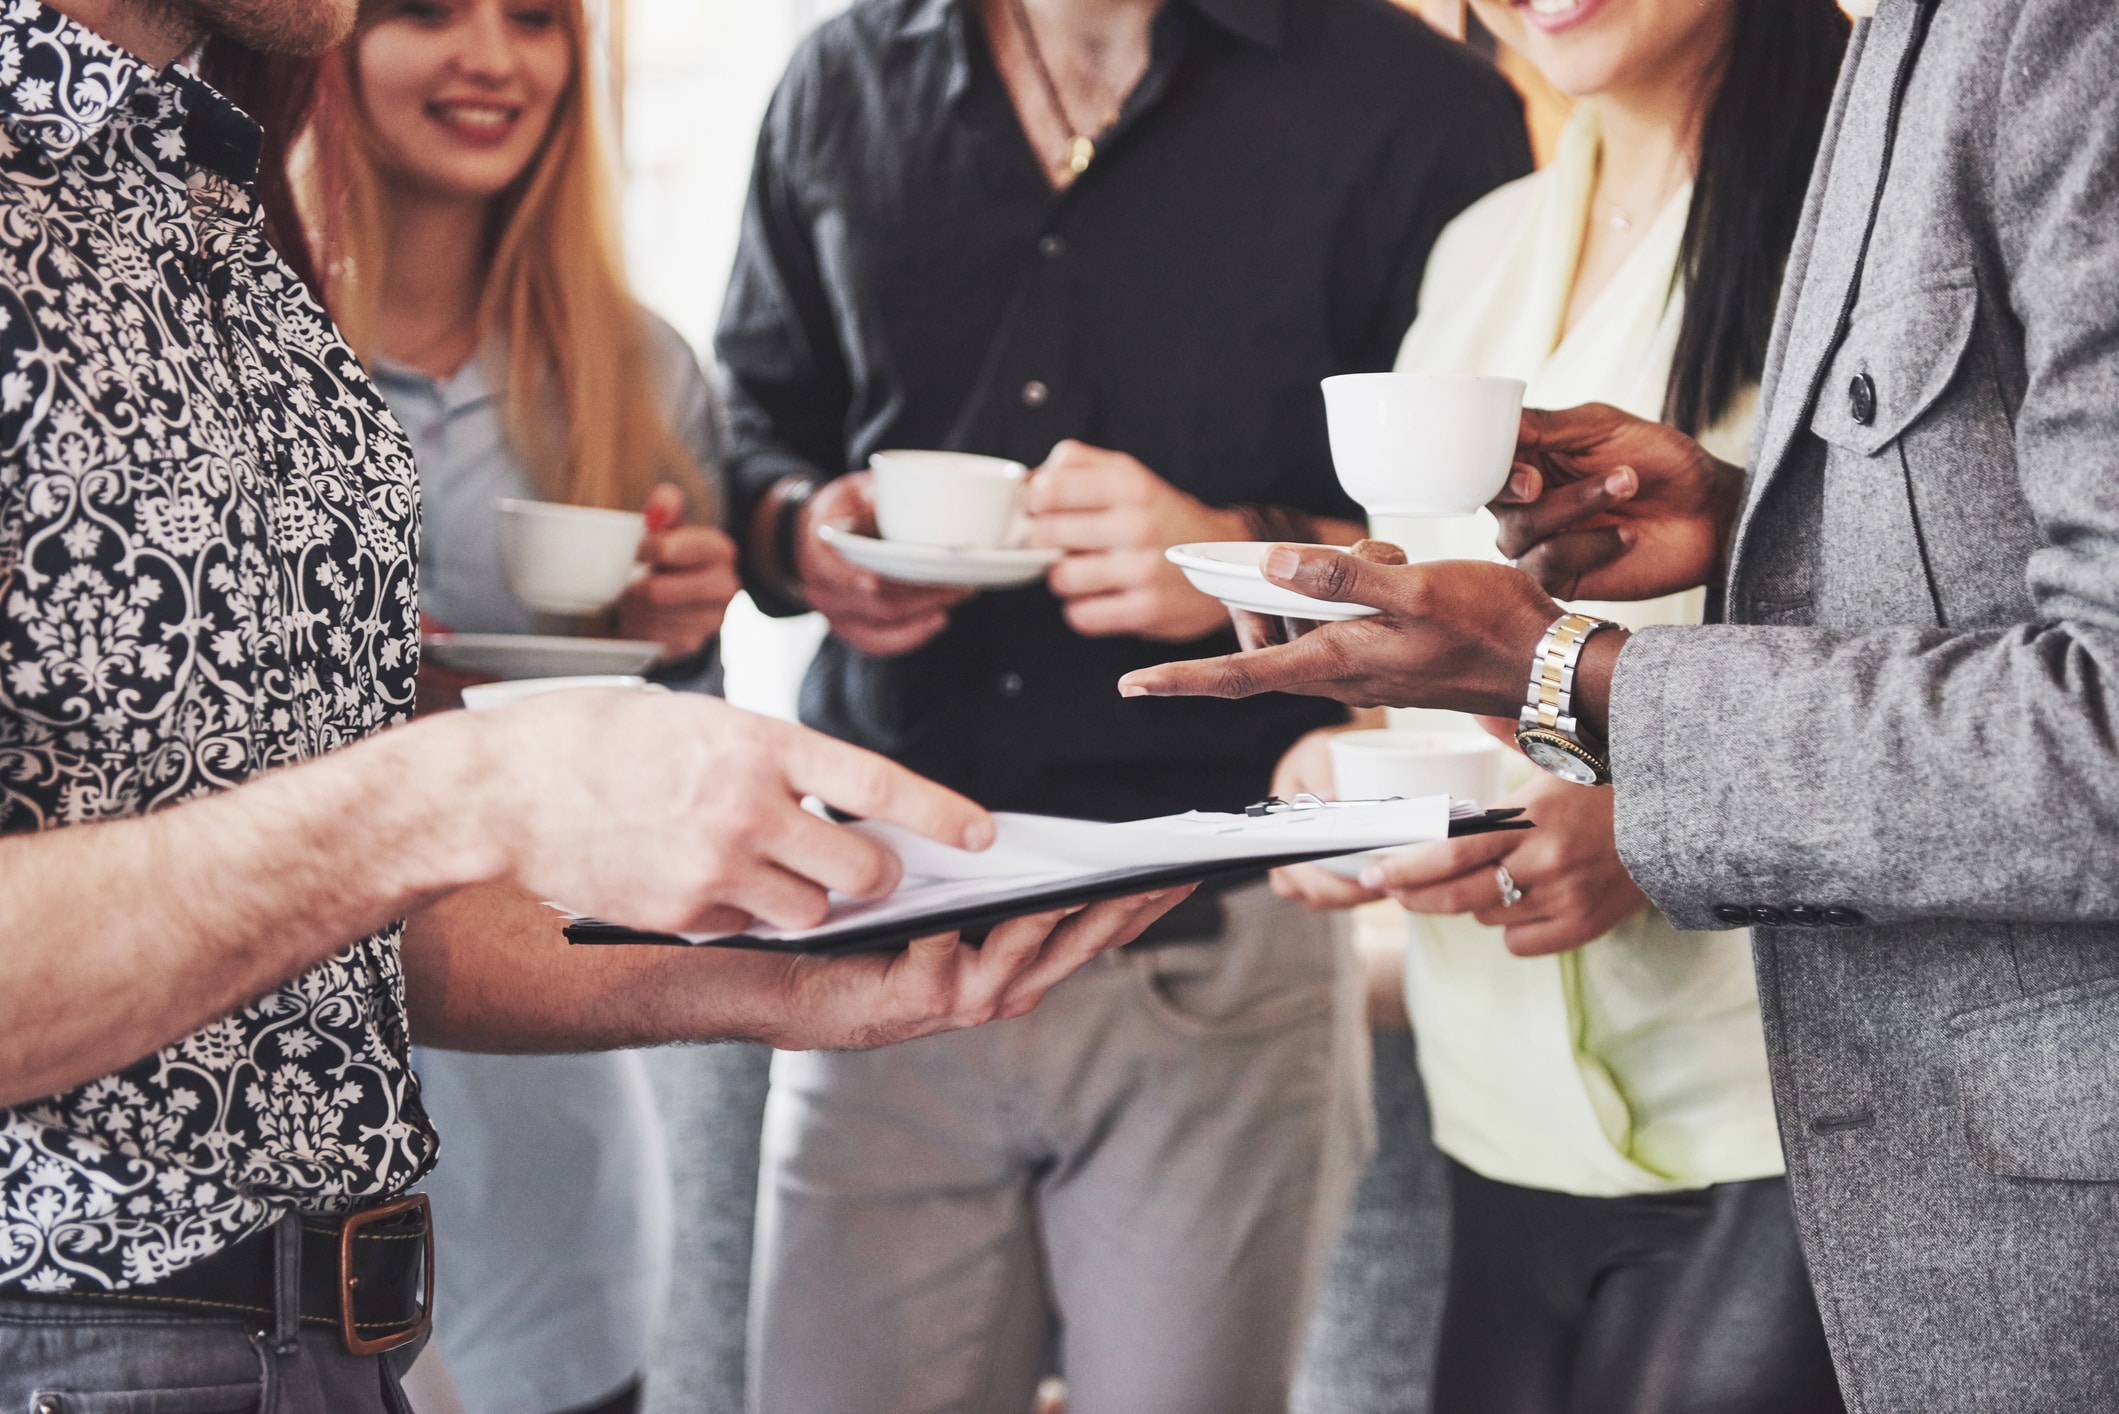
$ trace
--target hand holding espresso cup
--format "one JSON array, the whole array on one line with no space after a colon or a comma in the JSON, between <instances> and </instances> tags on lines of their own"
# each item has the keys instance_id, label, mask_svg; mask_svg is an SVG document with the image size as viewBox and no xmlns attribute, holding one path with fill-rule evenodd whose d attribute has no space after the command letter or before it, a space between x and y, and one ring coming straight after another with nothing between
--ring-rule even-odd
<instances>
[{"instance_id":1,"label":"hand holding espresso cup","mask_svg":"<svg viewBox=\"0 0 2119 1414\"><path fill-rule=\"evenodd\" d=\"M878 534L873 472L855 472L838 478L818 490L800 510L795 569L810 607L825 616L834 634L859 651L874 657L897 657L923 647L947 626L949 610L972 596L970 589L912 585L889 580L848 563L818 532L823 525L835 525L869 535Z\"/></svg>"},{"instance_id":2,"label":"hand holding espresso cup","mask_svg":"<svg viewBox=\"0 0 2119 1414\"><path fill-rule=\"evenodd\" d=\"M635 556L647 573L632 575L616 606L619 637L658 642L667 658L680 659L697 655L720 629L728 606L740 588L736 546L732 539L716 527L684 523L685 499L680 487L665 483L654 488L644 512L645 531Z\"/></svg>"},{"instance_id":3,"label":"hand holding espresso cup","mask_svg":"<svg viewBox=\"0 0 2119 1414\"><path fill-rule=\"evenodd\" d=\"M1250 539L1249 524L1240 512L1213 508L1171 485L1133 457L1070 439L1059 442L1031 479L1026 500L1030 516L1029 544L1067 551L1048 573L1048 585L1063 603L1069 626L1085 636L1127 635L1174 642L1195 640L1223 627L1227 614L1219 602L1193 588L1162 553L1172 546L1194 542Z\"/></svg>"},{"instance_id":4,"label":"hand holding espresso cup","mask_svg":"<svg viewBox=\"0 0 2119 1414\"><path fill-rule=\"evenodd\" d=\"M1525 410L1508 483L1490 507L1500 522L1499 548L1554 595L1618 601L1643 600L1719 581L1743 492L1743 471L1717 460L1686 434L1600 403L1556 411Z\"/></svg>"}]
</instances>

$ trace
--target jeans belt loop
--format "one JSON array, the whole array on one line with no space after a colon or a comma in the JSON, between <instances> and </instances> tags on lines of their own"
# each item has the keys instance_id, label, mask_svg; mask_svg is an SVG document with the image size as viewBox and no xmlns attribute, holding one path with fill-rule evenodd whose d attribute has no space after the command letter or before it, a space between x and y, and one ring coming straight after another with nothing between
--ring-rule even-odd
<instances>
[{"instance_id":1,"label":"jeans belt loop","mask_svg":"<svg viewBox=\"0 0 2119 1414\"><path fill-rule=\"evenodd\" d=\"M274 1318L273 1349L279 1355L292 1355L299 1349L302 1226L299 1212L291 1210L282 1216L273 1229L275 1276L273 1291Z\"/></svg>"}]
</instances>

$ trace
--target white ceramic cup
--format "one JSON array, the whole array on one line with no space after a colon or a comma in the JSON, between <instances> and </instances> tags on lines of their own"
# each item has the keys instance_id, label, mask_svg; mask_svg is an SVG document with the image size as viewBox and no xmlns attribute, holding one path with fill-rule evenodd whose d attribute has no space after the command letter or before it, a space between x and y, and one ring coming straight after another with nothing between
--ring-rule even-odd
<instances>
[{"instance_id":1,"label":"white ceramic cup","mask_svg":"<svg viewBox=\"0 0 2119 1414\"><path fill-rule=\"evenodd\" d=\"M514 680L471 685L464 688L461 695L465 708L472 711L498 710L549 693L574 690L616 690L646 692L662 692L668 689L633 675L585 675L577 676Z\"/></svg>"},{"instance_id":2,"label":"white ceramic cup","mask_svg":"<svg viewBox=\"0 0 2119 1414\"><path fill-rule=\"evenodd\" d=\"M1341 485L1352 499L1377 516L1450 517L1474 514L1495 497L1505 485L1517 444L1524 383L1517 379L1471 375L1366 372L1323 379L1331 451Z\"/></svg>"},{"instance_id":3,"label":"white ceramic cup","mask_svg":"<svg viewBox=\"0 0 2119 1414\"><path fill-rule=\"evenodd\" d=\"M647 527L642 513L505 498L500 500L502 568L510 590L526 606L541 613L579 615L601 612L615 602L640 568L636 558Z\"/></svg>"},{"instance_id":4,"label":"white ceramic cup","mask_svg":"<svg viewBox=\"0 0 2119 1414\"><path fill-rule=\"evenodd\" d=\"M1017 530L1028 471L1024 464L1000 458L956 452L895 450L874 452L870 460L878 528L885 540L955 549L994 549L1008 544Z\"/></svg>"},{"instance_id":5,"label":"white ceramic cup","mask_svg":"<svg viewBox=\"0 0 2119 1414\"><path fill-rule=\"evenodd\" d=\"M1400 796L1411 799L1443 794L1490 808L1503 792L1507 751L1501 742L1480 732L1440 732L1397 729L1375 729L1340 733L1328 738L1337 798L1348 800L1373 800Z\"/></svg>"}]
</instances>

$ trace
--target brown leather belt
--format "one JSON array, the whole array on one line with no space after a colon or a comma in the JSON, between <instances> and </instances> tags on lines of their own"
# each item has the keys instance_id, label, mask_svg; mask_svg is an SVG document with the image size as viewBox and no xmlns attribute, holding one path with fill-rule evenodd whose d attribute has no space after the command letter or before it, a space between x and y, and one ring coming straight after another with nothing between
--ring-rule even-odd
<instances>
[{"instance_id":1,"label":"brown leather belt","mask_svg":"<svg viewBox=\"0 0 2119 1414\"><path fill-rule=\"evenodd\" d=\"M430 1324L434 1274L432 1227L427 1195L417 1194L339 1219L299 1218L298 1259L282 1223L157 1281L117 1291L32 1292L0 1285L0 1299L185 1313L210 1318L254 1320L269 1333L288 1308L279 1300L285 1280L297 1287L299 1325L335 1329L349 1354L372 1355L396 1349L424 1336Z\"/></svg>"}]
</instances>

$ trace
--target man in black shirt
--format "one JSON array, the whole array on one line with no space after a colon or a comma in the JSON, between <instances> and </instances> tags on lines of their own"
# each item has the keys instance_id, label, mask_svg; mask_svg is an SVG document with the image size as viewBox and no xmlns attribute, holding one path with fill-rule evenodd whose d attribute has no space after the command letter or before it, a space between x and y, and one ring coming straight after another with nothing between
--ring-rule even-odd
<instances>
[{"instance_id":1,"label":"man in black shirt","mask_svg":"<svg viewBox=\"0 0 2119 1414\"><path fill-rule=\"evenodd\" d=\"M1257 800L1282 749L1341 710L1298 699L1125 701L1112 686L1123 672L1226 639L1226 612L1184 584L1161 551L1186 540L1353 539L1360 530L1330 468L1318 379L1389 366L1410 322L1429 244L1448 218L1530 164L1517 102L1489 68L1381 0L866 0L813 36L793 63L767 118L719 343L732 401L731 475L754 593L773 612L820 609L833 627L804 691L804 721L897 758L993 807L1115 820ZM782 1058L768 1124L750 1370L762 1412L1026 1407L1053 1333L1077 1409L1225 1413L1282 1406L1317 1278L1367 1149L1366 1043L1351 957L1317 923L1255 884L1189 905L1139 949L1058 988L1044 1016L1001 1025L987 1044L914 1044L871 1058L819 1053ZM846 563L817 534L824 523L871 525L866 459L895 446L1005 455L1039 468L1029 493L1034 540L1068 551L1041 586L980 594L886 583Z\"/></svg>"}]
</instances>

